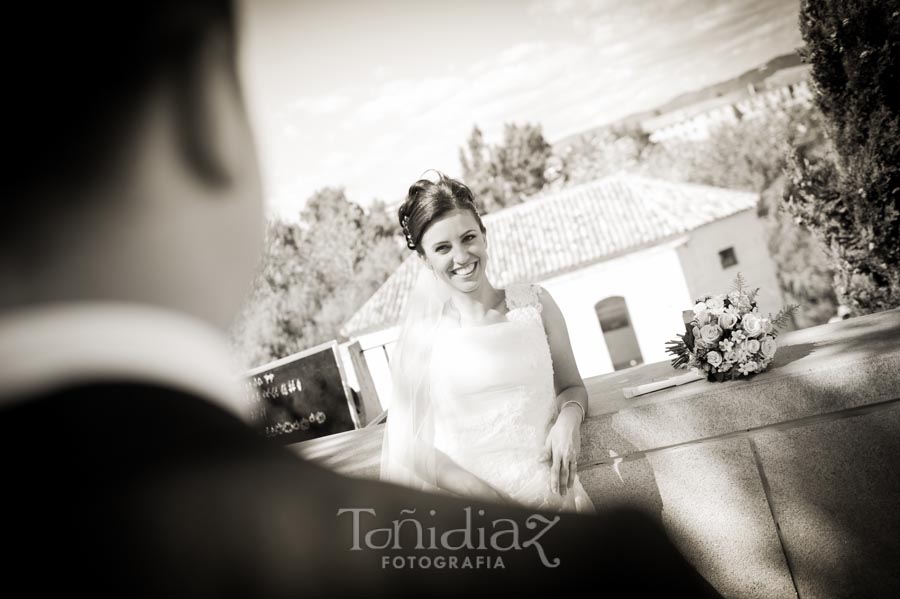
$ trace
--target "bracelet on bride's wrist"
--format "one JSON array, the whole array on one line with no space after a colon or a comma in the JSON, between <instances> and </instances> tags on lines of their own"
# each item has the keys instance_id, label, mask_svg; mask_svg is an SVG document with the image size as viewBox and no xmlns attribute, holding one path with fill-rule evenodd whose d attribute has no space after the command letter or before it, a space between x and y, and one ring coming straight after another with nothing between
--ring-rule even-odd
<instances>
[{"instance_id":1,"label":"bracelet on bride's wrist","mask_svg":"<svg viewBox=\"0 0 900 599\"><path fill-rule=\"evenodd\" d=\"M582 415L581 422L583 423L585 416L585 410L581 403L574 400L570 400L565 402L562 406L560 410L561 412L568 404L575 404L581 411Z\"/></svg>"}]
</instances>

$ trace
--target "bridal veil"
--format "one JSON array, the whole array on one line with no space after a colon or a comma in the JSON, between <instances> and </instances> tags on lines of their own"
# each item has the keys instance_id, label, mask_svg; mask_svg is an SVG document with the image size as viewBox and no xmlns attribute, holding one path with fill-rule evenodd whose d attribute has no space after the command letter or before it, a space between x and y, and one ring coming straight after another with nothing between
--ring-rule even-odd
<instances>
[{"instance_id":1,"label":"bridal veil","mask_svg":"<svg viewBox=\"0 0 900 599\"><path fill-rule=\"evenodd\" d=\"M381 480L399 484L419 490L430 491L437 490L437 485L434 413L430 395L429 368L433 343L445 304L449 297L447 290L430 269L426 268L418 259L413 265L418 271L402 318L399 339L392 354L391 365L393 392L388 408L381 457Z\"/></svg>"}]
</instances>

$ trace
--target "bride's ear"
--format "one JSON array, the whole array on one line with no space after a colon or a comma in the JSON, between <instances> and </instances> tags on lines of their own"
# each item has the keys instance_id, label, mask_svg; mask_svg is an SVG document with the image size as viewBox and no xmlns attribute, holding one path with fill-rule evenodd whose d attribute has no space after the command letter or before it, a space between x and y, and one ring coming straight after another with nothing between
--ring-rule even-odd
<instances>
[{"instance_id":1,"label":"bride's ear","mask_svg":"<svg viewBox=\"0 0 900 599\"><path fill-rule=\"evenodd\" d=\"M433 267L432 266L424 255L420 254L417 251L417 256L421 261L424 267L428 269L433 271Z\"/></svg>"}]
</instances>

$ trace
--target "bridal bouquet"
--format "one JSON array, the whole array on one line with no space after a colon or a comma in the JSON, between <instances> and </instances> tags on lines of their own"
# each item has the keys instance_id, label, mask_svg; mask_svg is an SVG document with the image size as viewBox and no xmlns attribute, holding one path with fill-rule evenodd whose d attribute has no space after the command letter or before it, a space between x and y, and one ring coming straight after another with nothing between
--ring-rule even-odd
<instances>
[{"instance_id":1,"label":"bridal bouquet","mask_svg":"<svg viewBox=\"0 0 900 599\"><path fill-rule=\"evenodd\" d=\"M667 343L667 352L675 357L671 363L677 368L695 368L705 373L709 381L721 381L750 375L765 370L777 352L776 338L779 328L786 325L792 313L797 309L796 305L785 307L774 317L770 314L765 317L759 314L756 299L759 289L749 290L739 273L730 293L704 296L698 299L692 311L686 311L685 322L686 332Z\"/></svg>"}]
</instances>

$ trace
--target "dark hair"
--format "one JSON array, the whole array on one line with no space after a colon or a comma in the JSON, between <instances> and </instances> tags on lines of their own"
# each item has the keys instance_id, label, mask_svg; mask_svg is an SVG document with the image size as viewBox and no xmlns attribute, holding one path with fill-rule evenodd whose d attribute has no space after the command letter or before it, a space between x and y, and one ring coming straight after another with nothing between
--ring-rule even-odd
<instances>
[{"instance_id":1,"label":"dark hair","mask_svg":"<svg viewBox=\"0 0 900 599\"><path fill-rule=\"evenodd\" d=\"M4 101L6 109L5 145L13 151L7 165L6 184L12 193L39 193L37 189L49 184L63 189L107 174L110 158L116 155L120 141L129 137L138 106L154 82L163 76L183 82L182 88L190 90L198 77L196 57L211 31L222 31L229 47L234 45L234 14L231 0L155 0L151 2L92 3L64 2L49 8L41 3L15 2L6 10L6 21L11 24L2 41L7 86ZM187 160L198 161L197 148L188 148ZM203 118L196 123L185 123L186 127L202 126ZM185 103L192 98L178 98Z\"/></svg>"},{"instance_id":2,"label":"dark hair","mask_svg":"<svg viewBox=\"0 0 900 599\"><path fill-rule=\"evenodd\" d=\"M465 184L438 171L433 171L438 174L438 180L420 179L410 186L406 199L398 210L398 218L409 248L417 251L420 255L424 253L420 241L425 232L433 222L456 210L468 210L473 214L482 232L486 232L471 191Z\"/></svg>"}]
</instances>

